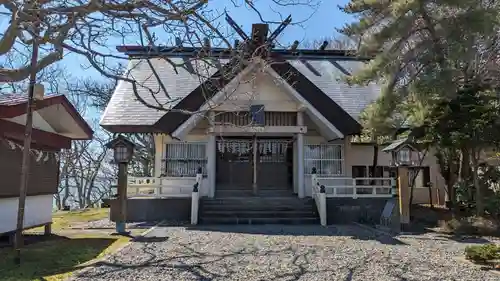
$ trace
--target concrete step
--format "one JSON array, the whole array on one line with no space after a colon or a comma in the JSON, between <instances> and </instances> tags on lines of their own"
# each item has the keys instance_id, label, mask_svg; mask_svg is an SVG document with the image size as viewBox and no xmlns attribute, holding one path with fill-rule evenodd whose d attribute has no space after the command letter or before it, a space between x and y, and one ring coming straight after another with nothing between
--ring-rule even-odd
<instances>
[{"instance_id":1,"label":"concrete step","mask_svg":"<svg viewBox=\"0 0 500 281\"><path fill-rule=\"evenodd\" d=\"M239 205L248 206L269 206L267 205L276 206L307 206L314 205L314 202L308 202L292 200L288 201L284 200L278 200L262 201L260 202L256 201L234 200L226 200L208 201L202 200L199 205L210 206L226 205L241 206Z\"/></svg>"},{"instance_id":2,"label":"concrete step","mask_svg":"<svg viewBox=\"0 0 500 281\"><path fill-rule=\"evenodd\" d=\"M249 190L218 190L215 195L216 195L216 198L235 197L282 197L291 198L295 197L296 199L296 195L290 190L259 190L255 195L253 191Z\"/></svg>"},{"instance_id":3,"label":"concrete step","mask_svg":"<svg viewBox=\"0 0 500 281\"><path fill-rule=\"evenodd\" d=\"M201 215L202 218L227 218L231 217L242 218L274 218L278 217L289 218L315 218L318 216L314 210L290 210L282 211L260 210L242 210L234 211L230 213L224 210L204 210Z\"/></svg>"},{"instance_id":4,"label":"concrete step","mask_svg":"<svg viewBox=\"0 0 500 281\"><path fill-rule=\"evenodd\" d=\"M295 196L258 197L255 196L251 197L236 197L202 198L200 205L200 223L211 224L318 224L319 220L315 204L313 199L309 198L300 199Z\"/></svg>"},{"instance_id":5,"label":"concrete step","mask_svg":"<svg viewBox=\"0 0 500 281\"><path fill-rule=\"evenodd\" d=\"M253 187L251 185L245 186L230 185L222 186L219 185L215 187L217 191L220 190L249 190L251 191ZM258 190L292 190L292 188L288 186L258 186Z\"/></svg>"},{"instance_id":6,"label":"concrete step","mask_svg":"<svg viewBox=\"0 0 500 281\"><path fill-rule=\"evenodd\" d=\"M285 224L289 225L291 224L295 225L304 224L319 224L319 218L304 217L294 218L275 217L271 218L250 218L228 217L218 217L216 218L200 218L200 223L205 224Z\"/></svg>"},{"instance_id":7,"label":"concrete step","mask_svg":"<svg viewBox=\"0 0 500 281\"><path fill-rule=\"evenodd\" d=\"M283 204L314 204L314 200L311 198L299 199L294 197L290 197L286 198L282 197L271 198L265 197L228 197L226 198L202 198L201 201L204 204L229 204L233 203L250 205L251 204L270 204L274 203Z\"/></svg>"},{"instance_id":8,"label":"concrete step","mask_svg":"<svg viewBox=\"0 0 500 281\"><path fill-rule=\"evenodd\" d=\"M308 205L230 205L224 204L226 205L200 205L200 212L211 211L223 211L227 213L231 212L248 211L268 211L272 212L289 211L315 211L317 207Z\"/></svg>"}]
</instances>

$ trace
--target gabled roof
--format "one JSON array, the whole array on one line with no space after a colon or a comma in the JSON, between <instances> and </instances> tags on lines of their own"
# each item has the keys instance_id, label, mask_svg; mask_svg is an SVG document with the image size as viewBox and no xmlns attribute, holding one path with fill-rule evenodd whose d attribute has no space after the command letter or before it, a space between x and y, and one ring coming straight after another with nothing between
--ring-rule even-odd
<instances>
[{"instance_id":1,"label":"gabled roof","mask_svg":"<svg viewBox=\"0 0 500 281\"><path fill-rule=\"evenodd\" d=\"M358 134L362 130L361 126L354 117L349 114L338 102L343 101L332 97L335 96L335 91L331 91L328 88L332 86L332 82L328 83L318 83L317 79L311 79L311 70L305 71L304 69L300 70L300 68L305 66L297 64L296 61L287 60L282 62L272 63L271 67L282 77L301 95L329 121L333 125L344 135L351 135ZM321 68L317 68L317 77L325 76L329 73L321 72ZM323 90L323 88L327 90L328 94Z\"/></svg>"},{"instance_id":2,"label":"gabled roof","mask_svg":"<svg viewBox=\"0 0 500 281\"><path fill-rule=\"evenodd\" d=\"M136 145L131 141L122 135L119 135L119 136L105 144L106 147L112 149L116 147L117 145L122 144L133 149Z\"/></svg>"},{"instance_id":3,"label":"gabled roof","mask_svg":"<svg viewBox=\"0 0 500 281\"><path fill-rule=\"evenodd\" d=\"M189 112L196 112L206 101L210 100L225 86L230 82L243 70L244 66L239 65L239 59L234 58L225 64L208 79L205 80L175 105L172 109L181 110L186 110ZM154 127L163 132L171 133L186 121L189 119L190 115L177 111L169 111L164 115L155 123Z\"/></svg>"},{"instance_id":4,"label":"gabled roof","mask_svg":"<svg viewBox=\"0 0 500 281\"><path fill-rule=\"evenodd\" d=\"M85 137L80 139L91 139L93 135L93 130L78 112L68 99L62 94L45 95L42 100L36 100L34 110L35 112L42 111L53 105L61 105L74 120L85 134ZM0 118L6 119L6 120L18 117L26 114L28 98L26 95L12 94L0 94Z\"/></svg>"},{"instance_id":5,"label":"gabled roof","mask_svg":"<svg viewBox=\"0 0 500 281\"><path fill-rule=\"evenodd\" d=\"M386 147L381 150L384 152L396 152L401 149L405 146L407 146L416 151L420 150L419 149L419 145L413 141L412 142L412 138L408 137L406 137L394 141Z\"/></svg>"},{"instance_id":6,"label":"gabled roof","mask_svg":"<svg viewBox=\"0 0 500 281\"><path fill-rule=\"evenodd\" d=\"M209 77L211 77L218 69L202 60L191 60L191 64L197 71L197 73L190 73L188 69L179 67L175 68L165 60L160 58L150 58L151 67L148 63L146 59L131 59L124 77L135 80L137 85L137 93L146 103L158 106L162 106L166 109L174 108L180 101L193 91ZM134 132L134 127L139 132L146 130L154 131L156 129L152 127L167 111L158 110L149 108L137 99L131 83L124 81L120 81L117 86L101 118L100 125L113 132L120 132L120 126L126 126L128 130L122 132ZM156 79L153 75L152 69L155 69L161 80L169 97L164 93ZM172 63L181 64L184 62L182 58L172 58ZM226 64L228 60L221 60L220 64Z\"/></svg>"},{"instance_id":7,"label":"gabled roof","mask_svg":"<svg viewBox=\"0 0 500 281\"><path fill-rule=\"evenodd\" d=\"M272 50L269 57L276 63L270 62L271 67L325 117L330 122L345 135L357 134L361 132L361 126L358 121L361 111L371 102L376 99L380 91L376 84L365 87L349 86L342 80L362 67L367 59L357 59L342 51L335 50L331 51L301 50L293 52L280 50ZM214 63L192 59L193 53L186 53L186 48L177 52L169 50L168 56L175 63L188 62L186 68L175 68L165 60L154 56L158 50L147 50L141 53L140 48L126 47L117 48L132 56L125 76L136 80L139 85L137 94L148 103L155 105L164 104L166 109L181 109L195 111L227 83L235 76L225 77L224 81L219 81L217 69L223 66L228 70L230 66L227 53L222 52L214 57ZM189 115L176 112L171 112L153 109L140 102L135 95L131 83L120 81L101 119L101 126L113 132L162 132L171 133L188 119ZM145 58L151 56L149 60L161 79L170 98L166 97ZM193 73L192 69L202 69L201 78L197 73ZM208 86L215 81L219 83L218 87Z\"/></svg>"},{"instance_id":8,"label":"gabled roof","mask_svg":"<svg viewBox=\"0 0 500 281\"><path fill-rule=\"evenodd\" d=\"M384 152L389 152L398 150L401 146L407 143L408 139L409 138L403 138L394 141L386 147L381 150Z\"/></svg>"}]
</instances>

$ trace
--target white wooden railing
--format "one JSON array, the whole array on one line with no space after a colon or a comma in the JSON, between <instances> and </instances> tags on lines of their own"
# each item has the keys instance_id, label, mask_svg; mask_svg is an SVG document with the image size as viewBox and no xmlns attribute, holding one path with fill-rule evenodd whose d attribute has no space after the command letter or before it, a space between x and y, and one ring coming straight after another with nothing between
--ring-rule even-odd
<instances>
[{"instance_id":1,"label":"white wooden railing","mask_svg":"<svg viewBox=\"0 0 500 281\"><path fill-rule=\"evenodd\" d=\"M393 188L395 185L395 178L354 178L318 176L320 175L314 177L317 185L325 187L326 198L334 198L338 197L358 199L359 198L389 198L393 196Z\"/></svg>"},{"instance_id":2,"label":"white wooden railing","mask_svg":"<svg viewBox=\"0 0 500 281\"><path fill-rule=\"evenodd\" d=\"M313 168L312 179L312 196L315 201L320 218L320 222L322 226L326 226L327 224L327 206L325 188L324 186L319 184L317 180L316 170L317 169Z\"/></svg>"},{"instance_id":3,"label":"white wooden railing","mask_svg":"<svg viewBox=\"0 0 500 281\"><path fill-rule=\"evenodd\" d=\"M195 225L198 223L199 203L199 191L201 188L202 180L203 176L202 173L202 169L200 166L197 170L196 178L196 182L193 187L191 199L191 224Z\"/></svg>"},{"instance_id":4,"label":"white wooden railing","mask_svg":"<svg viewBox=\"0 0 500 281\"><path fill-rule=\"evenodd\" d=\"M325 226L327 223L327 205L326 198L334 198L338 197L342 198L351 198L355 199L360 198L390 198L397 194L396 181L394 178L357 178L335 177L327 177L318 175L316 168L312 168L311 179L312 196L315 201L318 211L320 217L321 225Z\"/></svg>"},{"instance_id":5,"label":"white wooden railing","mask_svg":"<svg viewBox=\"0 0 500 281\"><path fill-rule=\"evenodd\" d=\"M152 177L130 177L128 180L127 193L127 197L131 198L138 197L180 197L191 198L191 224L198 224L199 197L199 193L202 188L202 180L203 178L201 166L197 171L196 177L164 177L160 178Z\"/></svg>"},{"instance_id":6,"label":"white wooden railing","mask_svg":"<svg viewBox=\"0 0 500 281\"><path fill-rule=\"evenodd\" d=\"M194 183L196 183L196 177L163 177L159 178L153 177L129 177L128 182L127 191L128 197L161 197L165 196L172 197L191 197L191 193L193 188Z\"/></svg>"}]
</instances>

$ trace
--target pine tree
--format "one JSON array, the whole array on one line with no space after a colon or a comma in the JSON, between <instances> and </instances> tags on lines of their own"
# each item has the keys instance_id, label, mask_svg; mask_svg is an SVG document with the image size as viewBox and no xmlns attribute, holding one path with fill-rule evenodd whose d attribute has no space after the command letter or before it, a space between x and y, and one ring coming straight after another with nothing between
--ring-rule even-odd
<instances>
[{"instance_id":1,"label":"pine tree","mask_svg":"<svg viewBox=\"0 0 500 281\"><path fill-rule=\"evenodd\" d=\"M349 78L348 82L358 84L377 82L383 86L381 97L364 112L364 124L372 133L384 131L396 125L395 120L413 127L426 125L427 137L448 150L447 155L455 155L458 151L462 156L462 167L473 167L472 179L477 191L477 212L481 215L483 211L480 191L477 181L478 153L487 146L498 145L499 136L493 130L498 120L498 108L486 107L485 101L491 102L500 85L500 2L491 0L353 0L340 9L358 19L340 30L346 36L362 37L362 43L359 50L360 56L373 58L364 70ZM451 156L439 158L451 163L442 163L442 167L449 167L455 159ZM453 104L463 105L450 110L443 110ZM452 128L447 127L450 122L458 125ZM456 120L460 120L466 125L462 126ZM472 110L473 114L467 114L466 110Z\"/></svg>"},{"instance_id":2,"label":"pine tree","mask_svg":"<svg viewBox=\"0 0 500 281\"><path fill-rule=\"evenodd\" d=\"M499 36L500 32L500 5L498 1L454 0L353 0L344 7L340 7L343 11L356 17L357 21L347 25L339 31L347 36L364 38L358 53L362 56L374 57L364 70L349 79L351 83L364 84L375 81L380 82L384 85L377 107L378 119L384 120L393 115L395 110L402 110L398 105L416 102L424 106L434 103L436 99L450 99L454 97L462 85L472 82L479 83L499 84L500 76L498 72L500 65L497 56L500 50Z\"/></svg>"}]
</instances>

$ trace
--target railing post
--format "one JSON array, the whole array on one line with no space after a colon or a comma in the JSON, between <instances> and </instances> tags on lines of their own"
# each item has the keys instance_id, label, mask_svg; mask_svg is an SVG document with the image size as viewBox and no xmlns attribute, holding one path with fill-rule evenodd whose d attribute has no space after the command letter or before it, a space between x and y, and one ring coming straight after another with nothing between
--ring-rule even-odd
<instances>
[{"instance_id":1,"label":"railing post","mask_svg":"<svg viewBox=\"0 0 500 281\"><path fill-rule=\"evenodd\" d=\"M357 185L356 180L357 179L353 178L353 184L352 182L353 190L353 194L352 198L355 199L357 199Z\"/></svg>"},{"instance_id":2,"label":"railing post","mask_svg":"<svg viewBox=\"0 0 500 281\"><path fill-rule=\"evenodd\" d=\"M327 224L327 214L326 195L326 190L324 185L321 185L320 188L319 200L320 210L320 222L322 226L326 226Z\"/></svg>"},{"instance_id":3,"label":"railing post","mask_svg":"<svg viewBox=\"0 0 500 281\"><path fill-rule=\"evenodd\" d=\"M391 178L391 191L392 197L396 198L397 196L398 198L398 192L396 179L395 178Z\"/></svg>"},{"instance_id":4,"label":"railing post","mask_svg":"<svg viewBox=\"0 0 500 281\"><path fill-rule=\"evenodd\" d=\"M192 195L191 214L191 224L196 225L198 222L198 218L199 198L199 186L198 182L196 182L193 187Z\"/></svg>"},{"instance_id":5,"label":"railing post","mask_svg":"<svg viewBox=\"0 0 500 281\"><path fill-rule=\"evenodd\" d=\"M162 193L162 184L163 182L161 178L162 177L158 178L158 182L156 186L155 193L156 191L157 195L161 195Z\"/></svg>"},{"instance_id":6,"label":"railing post","mask_svg":"<svg viewBox=\"0 0 500 281\"><path fill-rule=\"evenodd\" d=\"M317 182L317 170L314 166L312 169L311 176L312 185L310 185L314 188L316 186Z\"/></svg>"},{"instance_id":7,"label":"railing post","mask_svg":"<svg viewBox=\"0 0 500 281\"><path fill-rule=\"evenodd\" d=\"M202 181L203 177L202 172L202 167L198 167L197 169L196 178L196 183L198 183L198 187L200 191L202 187Z\"/></svg>"}]
</instances>

